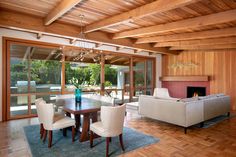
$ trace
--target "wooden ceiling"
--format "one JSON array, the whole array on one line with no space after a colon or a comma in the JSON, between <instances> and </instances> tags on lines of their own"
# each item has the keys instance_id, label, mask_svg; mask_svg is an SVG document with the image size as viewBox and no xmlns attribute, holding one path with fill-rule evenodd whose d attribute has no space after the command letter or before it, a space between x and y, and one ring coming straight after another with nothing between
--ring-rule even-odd
<instances>
[{"instance_id":1,"label":"wooden ceiling","mask_svg":"<svg viewBox=\"0 0 236 157\"><path fill-rule=\"evenodd\" d=\"M85 14L85 20L83 25L88 37L97 41L106 42L114 44L133 47L136 49L148 50L151 52L161 52L165 54L175 54L181 50L195 50L202 49L206 50L211 49L236 49L236 0L149 0L49 0L0 0L0 8L9 11L14 11L37 17L43 19L43 23L46 28L56 23L60 23L79 27L80 23L79 14ZM99 32L108 37L106 40L100 40L97 34ZM4 26L4 22L0 22L0 26Z\"/></svg>"}]
</instances>

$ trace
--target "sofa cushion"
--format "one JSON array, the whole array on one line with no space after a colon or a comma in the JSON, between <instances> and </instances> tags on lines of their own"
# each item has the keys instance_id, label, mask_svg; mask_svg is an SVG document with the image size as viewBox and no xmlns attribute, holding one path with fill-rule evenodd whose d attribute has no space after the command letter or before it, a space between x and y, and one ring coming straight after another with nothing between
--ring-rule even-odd
<instances>
[{"instance_id":1,"label":"sofa cushion","mask_svg":"<svg viewBox=\"0 0 236 157\"><path fill-rule=\"evenodd\" d=\"M188 98L180 99L181 102L190 102L199 100L199 98L197 97L191 97L193 98Z\"/></svg>"},{"instance_id":2,"label":"sofa cushion","mask_svg":"<svg viewBox=\"0 0 236 157\"><path fill-rule=\"evenodd\" d=\"M169 97L170 98L164 97L154 97L157 99L170 100L175 101L179 101L181 99L177 98Z\"/></svg>"},{"instance_id":3,"label":"sofa cushion","mask_svg":"<svg viewBox=\"0 0 236 157\"><path fill-rule=\"evenodd\" d=\"M216 97L221 97L226 95L224 93L220 93L216 95L218 96Z\"/></svg>"},{"instance_id":4,"label":"sofa cushion","mask_svg":"<svg viewBox=\"0 0 236 157\"><path fill-rule=\"evenodd\" d=\"M217 96L217 94L210 94L212 95L203 96L199 96L199 99L202 100L213 98L216 98Z\"/></svg>"}]
</instances>

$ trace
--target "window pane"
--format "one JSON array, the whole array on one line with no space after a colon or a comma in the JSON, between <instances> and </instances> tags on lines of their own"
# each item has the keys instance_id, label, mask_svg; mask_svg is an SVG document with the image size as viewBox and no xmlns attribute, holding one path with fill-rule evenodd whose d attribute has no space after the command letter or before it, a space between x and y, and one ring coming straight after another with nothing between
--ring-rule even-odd
<instances>
[{"instance_id":1,"label":"window pane","mask_svg":"<svg viewBox=\"0 0 236 157\"><path fill-rule=\"evenodd\" d=\"M153 62L154 61L151 60L147 61L147 90L146 94L148 95L152 95L153 93L152 94L153 88L153 81L155 81L153 78Z\"/></svg>"},{"instance_id":2,"label":"window pane","mask_svg":"<svg viewBox=\"0 0 236 157\"><path fill-rule=\"evenodd\" d=\"M134 64L133 62L134 68L134 91L135 89L134 94L133 101L138 101L138 96L144 94L146 94L145 79L145 61L139 60L135 61L135 58L134 60Z\"/></svg>"},{"instance_id":3,"label":"window pane","mask_svg":"<svg viewBox=\"0 0 236 157\"><path fill-rule=\"evenodd\" d=\"M115 103L119 104L122 103L122 93L124 96L124 102L128 102L129 100L130 81L129 80L129 70L130 58L128 57L117 56L111 55L106 55L105 58L105 94L111 96L115 98Z\"/></svg>"},{"instance_id":4,"label":"window pane","mask_svg":"<svg viewBox=\"0 0 236 157\"><path fill-rule=\"evenodd\" d=\"M10 100L11 104L10 109L10 114L11 116L22 115L27 115L28 113L28 96L11 96Z\"/></svg>"},{"instance_id":5,"label":"window pane","mask_svg":"<svg viewBox=\"0 0 236 157\"><path fill-rule=\"evenodd\" d=\"M31 92L35 92L39 93L42 92L61 91L61 63L60 61L62 57L62 52L59 51L55 49L34 47L33 51L31 51L30 56L31 60L30 69L30 78L32 83L31 84L30 88Z\"/></svg>"},{"instance_id":6,"label":"window pane","mask_svg":"<svg viewBox=\"0 0 236 157\"><path fill-rule=\"evenodd\" d=\"M25 54L29 51L30 47L18 45L11 45L10 50L10 69L11 87L11 92L12 94L21 93L28 93L28 64L29 64L27 56Z\"/></svg>"},{"instance_id":7,"label":"window pane","mask_svg":"<svg viewBox=\"0 0 236 157\"><path fill-rule=\"evenodd\" d=\"M56 96L57 95L32 95L31 98L31 114L37 114L35 103L35 100L39 98L43 98L43 101L44 99L47 103L51 103L55 104Z\"/></svg>"},{"instance_id":8,"label":"window pane","mask_svg":"<svg viewBox=\"0 0 236 157\"><path fill-rule=\"evenodd\" d=\"M51 48L39 47L24 45L14 44L10 44L10 69L11 87L10 114L11 116L20 115L29 115L28 109L28 105L31 101L31 110L32 114L36 113L36 109L34 103L37 96L30 94L37 92L37 93L57 91L61 91L61 60L63 56L61 51L57 49ZM15 95L18 94L22 94L22 92L29 95Z\"/></svg>"},{"instance_id":9,"label":"window pane","mask_svg":"<svg viewBox=\"0 0 236 157\"><path fill-rule=\"evenodd\" d=\"M66 90L69 91L74 91L75 88L82 88L85 90L99 90L100 88L100 68L101 68L100 64L83 63L71 62L66 62L65 67L65 74L66 80L65 78Z\"/></svg>"}]
</instances>

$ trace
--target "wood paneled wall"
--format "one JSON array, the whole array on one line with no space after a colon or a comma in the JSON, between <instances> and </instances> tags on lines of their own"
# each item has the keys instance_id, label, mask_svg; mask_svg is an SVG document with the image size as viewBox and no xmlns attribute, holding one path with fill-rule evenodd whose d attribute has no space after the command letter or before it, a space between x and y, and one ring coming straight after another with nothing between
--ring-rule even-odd
<instances>
[{"instance_id":1,"label":"wood paneled wall","mask_svg":"<svg viewBox=\"0 0 236 157\"><path fill-rule=\"evenodd\" d=\"M210 75L210 94L219 93L224 93L231 96L231 108L236 111L236 50L225 50L223 51L195 51L183 52L176 56L172 55L167 56L167 55L163 56L162 65L162 76L177 76L198 75ZM176 68L170 66L179 63L185 63L186 65L191 62L197 64L197 66L184 66Z\"/></svg>"}]
</instances>

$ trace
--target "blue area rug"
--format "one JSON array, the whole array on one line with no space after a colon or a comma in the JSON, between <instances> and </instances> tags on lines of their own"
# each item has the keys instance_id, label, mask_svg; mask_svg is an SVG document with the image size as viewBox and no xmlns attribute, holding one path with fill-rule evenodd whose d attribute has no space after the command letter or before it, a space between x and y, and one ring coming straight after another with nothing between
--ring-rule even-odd
<instances>
[{"instance_id":1,"label":"blue area rug","mask_svg":"<svg viewBox=\"0 0 236 157\"><path fill-rule=\"evenodd\" d=\"M78 142L78 136L76 137L77 139L73 144L71 141L71 132L67 130L67 137L63 137L62 133L63 132L59 130L53 131L53 143L52 148L49 149L47 146L47 142L43 143L40 139L39 130L39 125L33 125L24 127L25 134L27 138L31 151L33 157L90 157L101 157L105 156L105 151L106 147L105 142L105 138L98 138L94 140L94 147L90 149L89 141L81 143L82 142ZM112 142L109 146L109 156L116 156L136 149L142 147L155 143L159 142L159 139L152 136L146 135L129 128L124 128L123 135L123 143L124 141L125 152L122 151L120 145L118 137L112 138Z\"/></svg>"},{"instance_id":2,"label":"blue area rug","mask_svg":"<svg viewBox=\"0 0 236 157\"><path fill-rule=\"evenodd\" d=\"M228 119L235 117L235 115L230 115L230 117L229 117L226 115L222 115L217 117L216 117L208 120L204 122L204 126L201 128L208 128L221 122ZM201 127L200 124L195 125L198 127Z\"/></svg>"}]
</instances>

